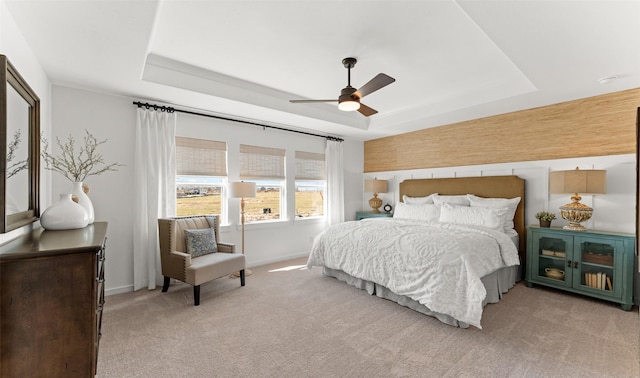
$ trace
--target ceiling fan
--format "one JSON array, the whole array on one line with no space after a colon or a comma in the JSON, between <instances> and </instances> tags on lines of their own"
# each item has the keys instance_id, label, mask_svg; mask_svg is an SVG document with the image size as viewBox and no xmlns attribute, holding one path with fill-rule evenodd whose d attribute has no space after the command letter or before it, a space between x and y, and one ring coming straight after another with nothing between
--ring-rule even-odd
<instances>
[{"instance_id":1,"label":"ceiling fan","mask_svg":"<svg viewBox=\"0 0 640 378\"><path fill-rule=\"evenodd\" d=\"M361 103L360 99L367 95L376 91L394 82L395 79L381 72L364 85L357 90L350 85L350 70L354 67L357 62L356 58L349 57L342 60L344 67L348 69L348 85L342 89L338 99L314 100L290 100L291 103L303 103L326 102L338 102L338 109L345 111L357 111L366 117L368 117L379 112Z\"/></svg>"}]
</instances>

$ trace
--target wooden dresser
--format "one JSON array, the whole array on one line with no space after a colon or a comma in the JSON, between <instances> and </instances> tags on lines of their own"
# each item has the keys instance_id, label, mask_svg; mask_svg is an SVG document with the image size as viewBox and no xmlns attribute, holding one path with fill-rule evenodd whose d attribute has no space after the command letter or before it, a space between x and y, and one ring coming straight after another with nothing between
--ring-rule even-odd
<instances>
[{"instance_id":1,"label":"wooden dresser","mask_svg":"<svg viewBox=\"0 0 640 378\"><path fill-rule=\"evenodd\" d=\"M0 377L94 377L96 371L104 295L104 265L107 222L97 222L82 229L58 231L46 231L39 229L0 246Z\"/></svg>"}]
</instances>

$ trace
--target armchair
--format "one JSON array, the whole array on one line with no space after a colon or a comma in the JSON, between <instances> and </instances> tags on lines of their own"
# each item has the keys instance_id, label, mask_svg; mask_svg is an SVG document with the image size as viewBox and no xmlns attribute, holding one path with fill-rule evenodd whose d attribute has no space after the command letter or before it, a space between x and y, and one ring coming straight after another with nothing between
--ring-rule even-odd
<instances>
[{"instance_id":1,"label":"armchair","mask_svg":"<svg viewBox=\"0 0 640 378\"><path fill-rule=\"evenodd\" d=\"M200 300L200 285L207 282L240 271L241 286L245 286L245 256L235 252L235 245L219 242L219 226L218 217L213 215L204 216L189 216L158 219L160 249L162 273L164 277L162 292L167 292L171 278L179 280L194 286L194 305L198 307ZM214 233L218 252L195 257L187 252L185 230L201 229L212 228Z\"/></svg>"}]
</instances>

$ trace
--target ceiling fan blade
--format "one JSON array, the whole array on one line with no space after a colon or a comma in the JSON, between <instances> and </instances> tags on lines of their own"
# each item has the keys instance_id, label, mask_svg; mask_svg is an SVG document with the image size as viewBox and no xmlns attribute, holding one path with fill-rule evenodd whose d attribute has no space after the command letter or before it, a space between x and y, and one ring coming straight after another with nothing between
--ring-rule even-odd
<instances>
[{"instance_id":1,"label":"ceiling fan blade","mask_svg":"<svg viewBox=\"0 0 640 378\"><path fill-rule=\"evenodd\" d=\"M367 83L357 90L354 95L361 98L390 84L396 81L395 79L383 73L380 73L372 79Z\"/></svg>"},{"instance_id":2,"label":"ceiling fan blade","mask_svg":"<svg viewBox=\"0 0 640 378\"><path fill-rule=\"evenodd\" d=\"M360 107L357 111L366 117L368 117L377 113L379 113L374 109L373 109L361 103L360 102Z\"/></svg>"},{"instance_id":3,"label":"ceiling fan blade","mask_svg":"<svg viewBox=\"0 0 640 378\"><path fill-rule=\"evenodd\" d=\"M338 102L338 100L336 99L328 99L324 100L288 100L292 103L307 103L324 102Z\"/></svg>"}]
</instances>

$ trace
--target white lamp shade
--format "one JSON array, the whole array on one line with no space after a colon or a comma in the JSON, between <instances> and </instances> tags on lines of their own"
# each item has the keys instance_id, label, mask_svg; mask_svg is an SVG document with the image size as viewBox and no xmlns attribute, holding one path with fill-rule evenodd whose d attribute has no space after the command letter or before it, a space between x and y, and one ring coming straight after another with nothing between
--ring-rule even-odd
<instances>
[{"instance_id":1,"label":"white lamp shade","mask_svg":"<svg viewBox=\"0 0 640 378\"><path fill-rule=\"evenodd\" d=\"M249 198L256 197L256 182L247 182L241 181L243 182L232 182L230 185L230 198Z\"/></svg>"},{"instance_id":2,"label":"white lamp shade","mask_svg":"<svg viewBox=\"0 0 640 378\"><path fill-rule=\"evenodd\" d=\"M378 193L386 193L387 191L387 182L388 181L384 180L372 179L374 180L366 180L365 183L365 192Z\"/></svg>"}]
</instances>

